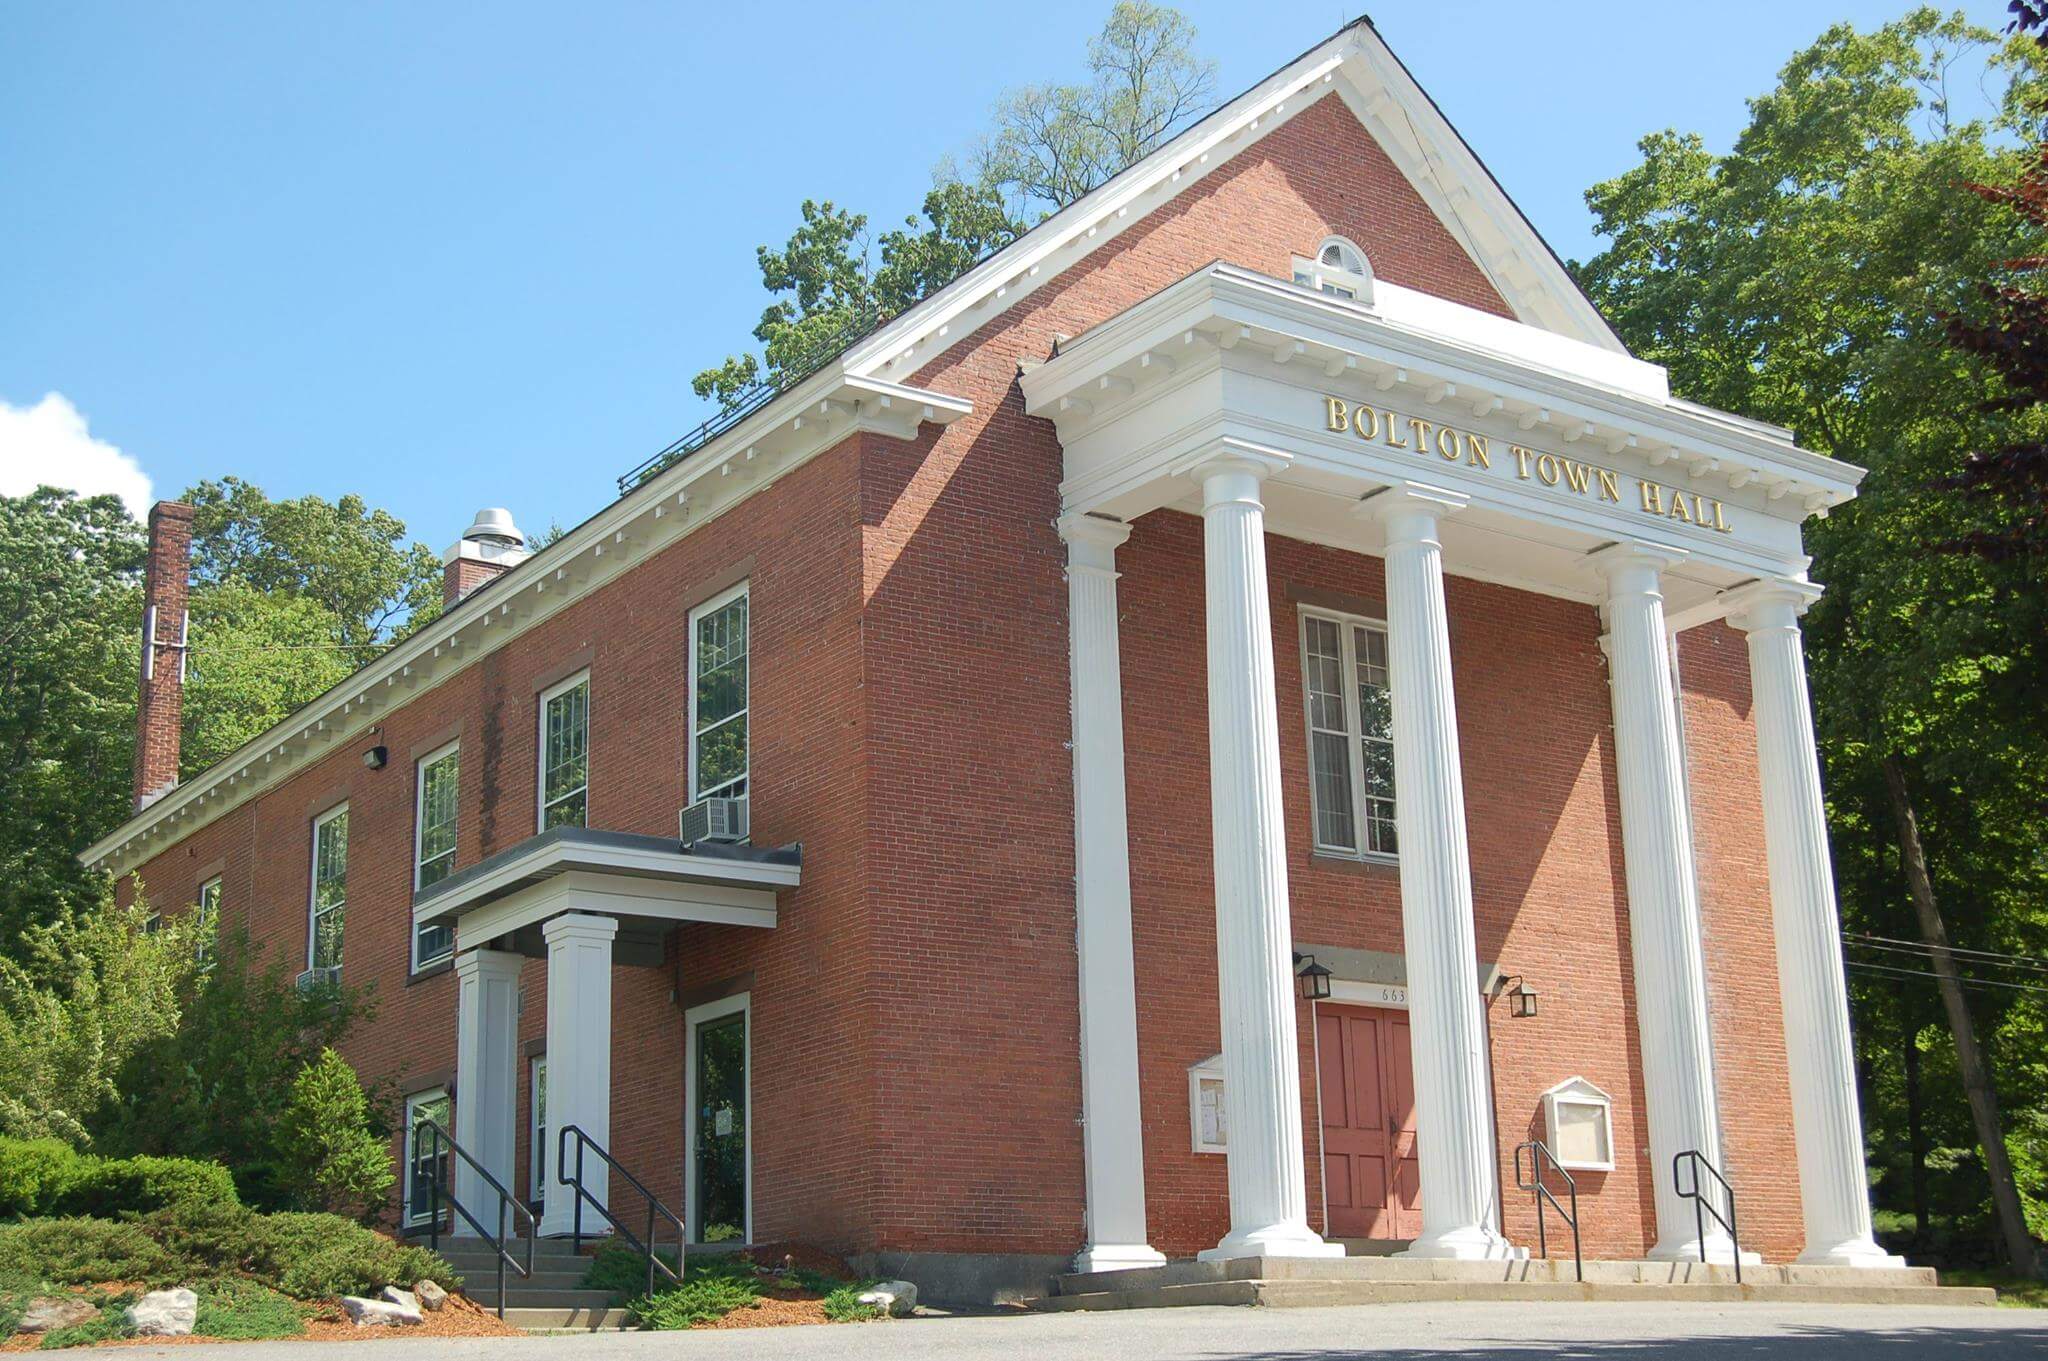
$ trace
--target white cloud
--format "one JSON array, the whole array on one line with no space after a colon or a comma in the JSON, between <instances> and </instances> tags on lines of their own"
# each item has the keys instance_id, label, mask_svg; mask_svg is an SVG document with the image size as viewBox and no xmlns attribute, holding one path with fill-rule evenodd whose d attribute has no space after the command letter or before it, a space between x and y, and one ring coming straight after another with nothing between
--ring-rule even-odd
<instances>
[{"instance_id":1,"label":"white cloud","mask_svg":"<svg viewBox=\"0 0 2048 1361\"><path fill-rule=\"evenodd\" d=\"M44 484L69 489L83 495L116 494L138 518L146 514L152 500L152 482L136 461L111 444L89 435L86 419L62 393L50 392L32 406L17 407L0 398L0 494L19 497Z\"/></svg>"}]
</instances>

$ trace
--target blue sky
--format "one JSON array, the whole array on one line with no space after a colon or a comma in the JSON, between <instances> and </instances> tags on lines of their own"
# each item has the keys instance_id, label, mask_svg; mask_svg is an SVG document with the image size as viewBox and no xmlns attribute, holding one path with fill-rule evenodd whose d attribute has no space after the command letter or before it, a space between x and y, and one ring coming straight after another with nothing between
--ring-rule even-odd
<instances>
[{"instance_id":1,"label":"blue sky","mask_svg":"<svg viewBox=\"0 0 2048 1361\"><path fill-rule=\"evenodd\" d=\"M1003 86L1075 76L1109 0L880 5L398 4L0 3L0 493L40 480L170 496L200 477L240 474L276 495L360 493L397 513L432 547L446 546L480 505L506 504L528 529L579 522L614 496L614 477L707 415L688 380L744 343L762 305L754 247L785 238L805 195L836 200L887 222L918 206L936 160L968 142ZM1594 251L1582 189L1631 165L1638 136L1666 125L1698 130L1724 148L1786 57L1838 18L1869 26L1905 10L1907 0L1728 0L1710 7L1616 3L1506 5L1383 0L1377 26L1561 255ZM1189 0L1226 96L1256 81L1355 15L1327 0ZM1982 0L1974 17L1998 23L2004 5Z\"/></svg>"}]
</instances>

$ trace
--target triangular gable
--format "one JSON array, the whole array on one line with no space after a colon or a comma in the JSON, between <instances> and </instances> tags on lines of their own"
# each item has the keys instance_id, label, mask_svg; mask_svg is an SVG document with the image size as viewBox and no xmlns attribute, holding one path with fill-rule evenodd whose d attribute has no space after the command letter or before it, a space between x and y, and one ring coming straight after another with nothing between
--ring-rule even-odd
<instances>
[{"instance_id":1,"label":"triangular gable","mask_svg":"<svg viewBox=\"0 0 2048 1361\"><path fill-rule=\"evenodd\" d=\"M983 325L1330 93L1336 92L1521 322L1621 353L1627 351L1543 240L1366 19L1355 21L1096 189L1051 216L994 255L859 342L842 357L844 370L901 380Z\"/></svg>"}]
</instances>

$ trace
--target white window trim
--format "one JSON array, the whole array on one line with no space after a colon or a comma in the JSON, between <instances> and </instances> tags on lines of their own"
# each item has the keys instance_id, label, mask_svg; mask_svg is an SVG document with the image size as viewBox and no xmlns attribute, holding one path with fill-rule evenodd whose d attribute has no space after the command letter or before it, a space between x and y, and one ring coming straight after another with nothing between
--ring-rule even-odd
<instances>
[{"instance_id":1,"label":"white window trim","mask_svg":"<svg viewBox=\"0 0 2048 1361\"><path fill-rule=\"evenodd\" d=\"M1198 1154L1227 1155L1228 1108L1228 1088L1224 1085L1224 1120L1225 1142L1206 1141L1203 1136L1201 1116L1201 1090L1203 1083L1212 1081L1223 1085L1223 1067L1221 1052L1188 1067L1188 1091L1191 1127L1191 1149Z\"/></svg>"},{"instance_id":2,"label":"white window trim","mask_svg":"<svg viewBox=\"0 0 2048 1361\"><path fill-rule=\"evenodd\" d=\"M431 1206L421 1209L412 1203L412 1174L415 1161L416 1108L429 1102L448 1100L447 1089L438 1087L408 1094L405 1098L403 1110L402 1211L403 1222L408 1226L426 1223L431 1211ZM449 1112L452 1118L452 1100Z\"/></svg>"},{"instance_id":3,"label":"white window trim","mask_svg":"<svg viewBox=\"0 0 2048 1361\"><path fill-rule=\"evenodd\" d=\"M546 1190L544 1129L540 1118L544 1095L546 1053L529 1056L528 1065L529 1089L529 1199L537 1205L545 1201Z\"/></svg>"},{"instance_id":4,"label":"white window trim","mask_svg":"<svg viewBox=\"0 0 2048 1361\"><path fill-rule=\"evenodd\" d=\"M692 1007L685 1013L686 1056L684 1120L685 1138L684 1180L685 1186L685 1222L691 1244L703 1242L697 1202L697 1132L699 1044L699 1025L738 1013L745 1015L743 1060L746 1084L743 1128L746 1144L743 1244L753 1242L753 1158L755 1147L751 1131L754 1112L752 1043L754 1035L749 991Z\"/></svg>"},{"instance_id":5,"label":"white window trim","mask_svg":"<svg viewBox=\"0 0 2048 1361\"><path fill-rule=\"evenodd\" d=\"M1300 606L1296 632L1309 788L1310 843L1314 855L1390 865L1398 863L1398 854L1369 849L1363 753L1360 748L1362 725L1358 702L1355 645L1351 630L1358 626L1389 633L1386 620L1319 607ZM1320 841L1318 794L1314 774L1314 724L1308 682L1309 659L1306 621L1312 617L1338 625L1348 757L1350 762L1353 829L1358 843L1356 847L1333 846ZM1395 806L1398 811L1400 795L1398 784L1395 790ZM1392 679L1389 675L1389 693L1391 697Z\"/></svg>"},{"instance_id":6,"label":"white window trim","mask_svg":"<svg viewBox=\"0 0 2048 1361\"><path fill-rule=\"evenodd\" d=\"M704 615L725 607L737 599L750 596L750 581L744 581L689 610L687 619L686 670L688 697L687 701L686 760L690 804L704 797L700 790L698 759L697 682L698 678L697 657L698 620ZM749 598L747 614L747 684L740 715L748 723L746 771L740 778L746 781L751 795L751 756L754 749L751 715L752 643L754 634L753 615Z\"/></svg>"},{"instance_id":7,"label":"white window trim","mask_svg":"<svg viewBox=\"0 0 2048 1361\"><path fill-rule=\"evenodd\" d=\"M417 895L421 887L421 875L424 862L423 849L425 803L425 779L428 767L452 755L460 758L460 744L458 740L450 742L418 759L415 764L415 827L412 884L413 893ZM419 946L423 928L417 925L413 927L411 944L409 948L410 972L417 973L424 967L439 963L453 956L453 932L444 922L443 929L449 929L450 943L448 952L428 958L421 957ZM459 825L460 784L460 768L458 763L457 776L457 816ZM451 874L454 861L451 857Z\"/></svg>"},{"instance_id":8,"label":"white window trim","mask_svg":"<svg viewBox=\"0 0 2048 1361\"><path fill-rule=\"evenodd\" d=\"M201 934L195 948L196 965L202 970L213 967L212 947L218 940L220 910L224 897L224 875L215 875L200 885L194 905L196 918L195 927ZM210 889L214 900L209 906L208 897ZM206 933L210 925L212 940L208 939Z\"/></svg>"},{"instance_id":9,"label":"white window trim","mask_svg":"<svg viewBox=\"0 0 2048 1361\"><path fill-rule=\"evenodd\" d=\"M1313 257L1292 256L1292 275L1295 283L1322 292L1340 291L1351 300L1367 306L1374 304L1374 275L1369 256L1347 237L1334 236L1323 239ZM1325 264L1320 257L1333 244L1354 255L1361 268L1355 269Z\"/></svg>"},{"instance_id":10,"label":"white window trim","mask_svg":"<svg viewBox=\"0 0 2048 1361\"><path fill-rule=\"evenodd\" d=\"M589 685L591 671L586 668L541 692L537 705L536 742L536 833L546 830L547 712L551 701L581 685ZM590 721L592 706L587 695L585 711L585 780L582 789L585 799L584 826L589 824L588 800L590 777Z\"/></svg>"},{"instance_id":11,"label":"white window trim","mask_svg":"<svg viewBox=\"0 0 2048 1361\"><path fill-rule=\"evenodd\" d=\"M316 928L318 909L319 842L322 827L349 812L349 802L343 801L315 817L312 822L309 851L308 898L307 906L305 956L307 970L315 968ZM348 869L345 861L343 870L344 954L345 960L345 915L348 892L346 888Z\"/></svg>"}]
</instances>

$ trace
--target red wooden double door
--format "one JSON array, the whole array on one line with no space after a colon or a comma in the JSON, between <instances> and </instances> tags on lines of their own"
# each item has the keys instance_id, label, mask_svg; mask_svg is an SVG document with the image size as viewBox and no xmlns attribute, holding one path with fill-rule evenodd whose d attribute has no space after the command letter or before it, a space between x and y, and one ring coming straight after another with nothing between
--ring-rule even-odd
<instances>
[{"instance_id":1,"label":"red wooden double door","mask_svg":"<svg viewBox=\"0 0 2048 1361\"><path fill-rule=\"evenodd\" d=\"M1317 1006L1317 1050L1319 1066L1324 1180L1328 1218L1326 1236L1341 1238L1413 1239L1420 1231L1419 1180L1416 1151L1414 1088L1407 1015L1399 1011L1325 1003Z\"/></svg>"}]
</instances>

